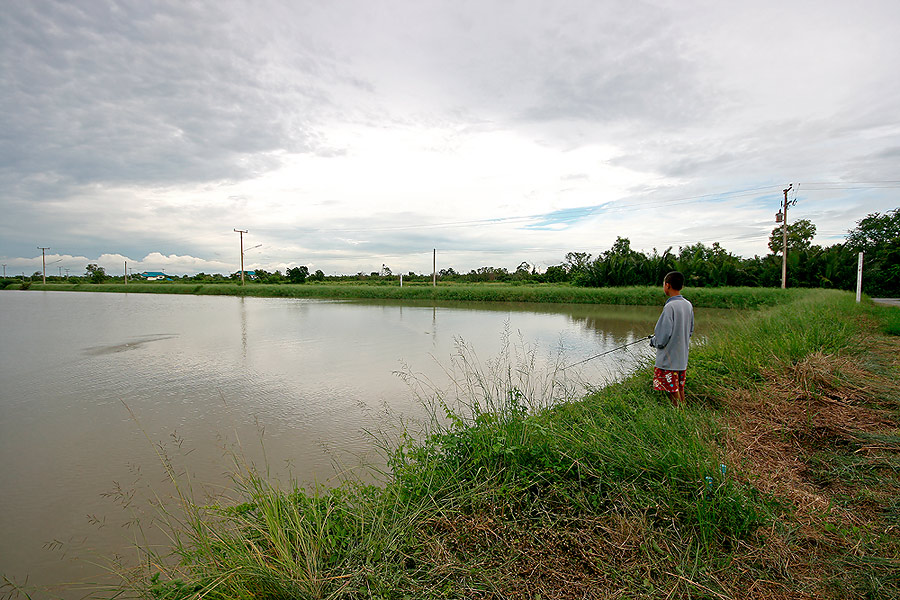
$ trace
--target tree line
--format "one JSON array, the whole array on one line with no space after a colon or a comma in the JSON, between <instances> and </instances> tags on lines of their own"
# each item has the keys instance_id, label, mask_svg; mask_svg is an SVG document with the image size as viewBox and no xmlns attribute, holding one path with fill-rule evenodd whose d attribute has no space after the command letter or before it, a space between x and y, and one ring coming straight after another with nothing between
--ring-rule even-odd
<instances>
[{"instance_id":1,"label":"tree line","mask_svg":"<svg viewBox=\"0 0 900 600\"><path fill-rule=\"evenodd\" d=\"M781 283L783 229L780 225L771 232L769 243L770 254L745 258L730 253L717 242L709 246L701 243L649 253L633 250L629 238L618 237L612 247L596 256L582 252L568 252L561 264L548 266L543 272L527 262L521 262L513 272L502 267L484 266L462 274L451 267L442 269L436 274L441 281L476 282L567 283L580 286L599 287L659 285L667 272L677 270L685 274L687 286L735 286L778 287ZM900 295L900 207L886 213L872 213L863 218L849 231L845 242L827 246L812 245L817 228L809 220L801 219L789 225L787 235L787 287L815 287L855 290L858 253L864 252L863 290L871 296ZM378 272L327 276L320 270L311 273L306 265L270 272L260 269L253 270L251 280L269 284L341 281L389 282L398 279L385 264ZM228 275L199 273L193 276L173 277L176 281L217 283L240 281L238 271ZM88 281L95 283L123 278L108 277L102 268L92 263L87 266L84 277L61 278L48 276L48 280ZM409 282L429 282L433 275L410 272L403 277ZM38 278L42 275L36 271L33 277Z\"/></svg>"},{"instance_id":2,"label":"tree line","mask_svg":"<svg viewBox=\"0 0 900 600\"><path fill-rule=\"evenodd\" d=\"M736 286L777 287L781 285L782 265L783 225L771 231L769 242L770 254L745 258L730 253L717 242L709 246L701 243L680 247L676 253L672 248L646 253L632 249L629 238L618 237L611 248L594 258L590 253L568 252L562 264L550 266L542 273L524 261L513 273L501 268L483 267L462 275L448 268L439 272L441 278L462 281L501 281L568 282L579 286L599 287L659 285L666 273L675 270L683 272L688 286ZM855 289L859 251L864 253L863 291L872 296L900 294L900 207L884 214L872 213L863 218L849 231L845 242L827 246L812 245L817 228L808 220L800 219L787 227L787 286Z\"/></svg>"}]
</instances>

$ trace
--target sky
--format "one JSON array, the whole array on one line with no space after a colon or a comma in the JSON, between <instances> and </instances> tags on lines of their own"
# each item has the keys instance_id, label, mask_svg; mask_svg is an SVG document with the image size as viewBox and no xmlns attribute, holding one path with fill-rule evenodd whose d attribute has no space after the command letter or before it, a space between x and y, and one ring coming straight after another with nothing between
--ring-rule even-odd
<instances>
[{"instance_id":1,"label":"sky","mask_svg":"<svg viewBox=\"0 0 900 600\"><path fill-rule=\"evenodd\" d=\"M47 274L80 274L92 262L119 276L124 268L173 274L230 273L240 269L240 229L247 268L272 270L301 265L330 274L380 271L430 273L435 249L438 268L516 267L523 261L544 271L571 251L599 255L622 236L644 252L715 241L739 256L763 255L787 186L793 183L789 220L808 219L817 226L816 244L838 244L861 217L900 207L900 6L895 0L785 1L427 0L229 1L7 0L0 14L0 258L8 275L41 270L41 247L46 247Z\"/></svg>"}]
</instances>

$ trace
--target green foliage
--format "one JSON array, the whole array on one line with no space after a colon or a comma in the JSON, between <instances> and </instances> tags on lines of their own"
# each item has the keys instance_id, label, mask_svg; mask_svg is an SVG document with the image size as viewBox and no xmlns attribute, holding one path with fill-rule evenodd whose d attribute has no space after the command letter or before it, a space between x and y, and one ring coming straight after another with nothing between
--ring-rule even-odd
<instances>
[{"instance_id":1,"label":"green foliage","mask_svg":"<svg viewBox=\"0 0 900 600\"><path fill-rule=\"evenodd\" d=\"M856 226L847 233L846 245L854 250L869 253L886 247L892 244L896 245L896 241L900 236L900 208L896 208L884 214L876 212L869 214L858 222Z\"/></svg>"},{"instance_id":2,"label":"green foliage","mask_svg":"<svg viewBox=\"0 0 900 600\"><path fill-rule=\"evenodd\" d=\"M788 252L807 250L810 246L816 232L816 226L810 221L806 219L800 219L788 224L787 233L787 242ZM776 254L780 253L783 249L784 243L784 225L782 224L773 229L769 238L768 246L771 251Z\"/></svg>"},{"instance_id":3,"label":"green foliage","mask_svg":"<svg viewBox=\"0 0 900 600\"><path fill-rule=\"evenodd\" d=\"M872 309L875 314L880 320L882 324L882 331L889 335L900 335L900 307L879 305L873 305Z\"/></svg>"},{"instance_id":4,"label":"green foliage","mask_svg":"<svg viewBox=\"0 0 900 600\"><path fill-rule=\"evenodd\" d=\"M304 266L289 268L286 272L288 278L291 283L305 283L306 280L309 274L308 268Z\"/></svg>"},{"instance_id":5,"label":"green foliage","mask_svg":"<svg viewBox=\"0 0 900 600\"><path fill-rule=\"evenodd\" d=\"M543 276L543 281L549 283L558 283L568 281L569 277L565 267L562 265L554 265L547 268Z\"/></svg>"},{"instance_id":6,"label":"green foliage","mask_svg":"<svg viewBox=\"0 0 900 600\"><path fill-rule=\"evenodd\" d=\"M685 275L686 286L693 287L713 286L718 287L732 285L748 285L748 281L742 274L741 262L739 258L727 252L716 242L710 248L701 243L680 248L679 255L672 270L678 270Z\"/></svg>"},{"instance_id":7,"label":"green foliage","mask_svg":"<svg viewBox=\"0 0 900 600\"><path fill-rule=\"evenodd\" d=\"M92 263L91 263L86 266L86 271L85 275L91 283L99 284L106 280L107 276L104 268Z\"/></svg>"}]
</instances>

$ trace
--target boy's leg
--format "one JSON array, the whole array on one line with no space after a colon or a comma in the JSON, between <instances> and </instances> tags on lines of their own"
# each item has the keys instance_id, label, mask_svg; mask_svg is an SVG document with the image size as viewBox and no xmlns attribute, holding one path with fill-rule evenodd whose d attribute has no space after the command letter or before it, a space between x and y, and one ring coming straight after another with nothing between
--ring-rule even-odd
<instances>
[{"instance_id":1,"label":"boy's leg","mask_svg":"<svg viewBox=\"0 0 900 600\"><path fill-rule=\"evenodd\" d=\"M680 400L683 400L683 395L679 392L669 392L668 394L671 401L674 407L679 407Z\"/></svg>"},{"instance_id":2,"label":"boy's leg","mask_svg":"<svg viewBox=\"0 0 900 600\"><path fill-rule=\"evenodd\" d=\"M678 398L676 404L676 406L685 404L685 389L686 371L679 372L677 394Z\"/></svg>"}]
</instances>

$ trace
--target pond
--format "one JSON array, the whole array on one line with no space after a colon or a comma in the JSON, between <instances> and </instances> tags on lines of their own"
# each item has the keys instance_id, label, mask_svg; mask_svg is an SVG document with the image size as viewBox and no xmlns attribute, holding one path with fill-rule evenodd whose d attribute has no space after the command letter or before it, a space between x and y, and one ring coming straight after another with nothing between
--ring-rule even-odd
<instances>
[{"instance_id":1,"label":"pond","mask_svg":"<svg viewBox=\"0 0 900 600\"><path fill-rule=\"evenodd\" d=\"M384 463L377 444L378 434L427 417L422 400L435 388L449 387L461 371L513 354L513 362L532 361L535 377L650 334L660 307L310 300L167 295L0 291L0 496L0 574L32 584L104 581L103 559L118 554L133 561L130 545L143 534L153 537L155 513L145 499L169 490L161 460L168 460L191 479L195 494L214 494L230 486L229 472L236 457L276 476L326 484L339 471ZM651 354L647 345L639 344L558 373L570 389L582 391L625 374ZM698 333L728 315L727 311L697 310ZM470 364L460 366L459 349L464 348ZM62 597L80 597L84 592L56 591ZM403 372L428 385L410 385Z\"/></svg>"}]
</instances>

